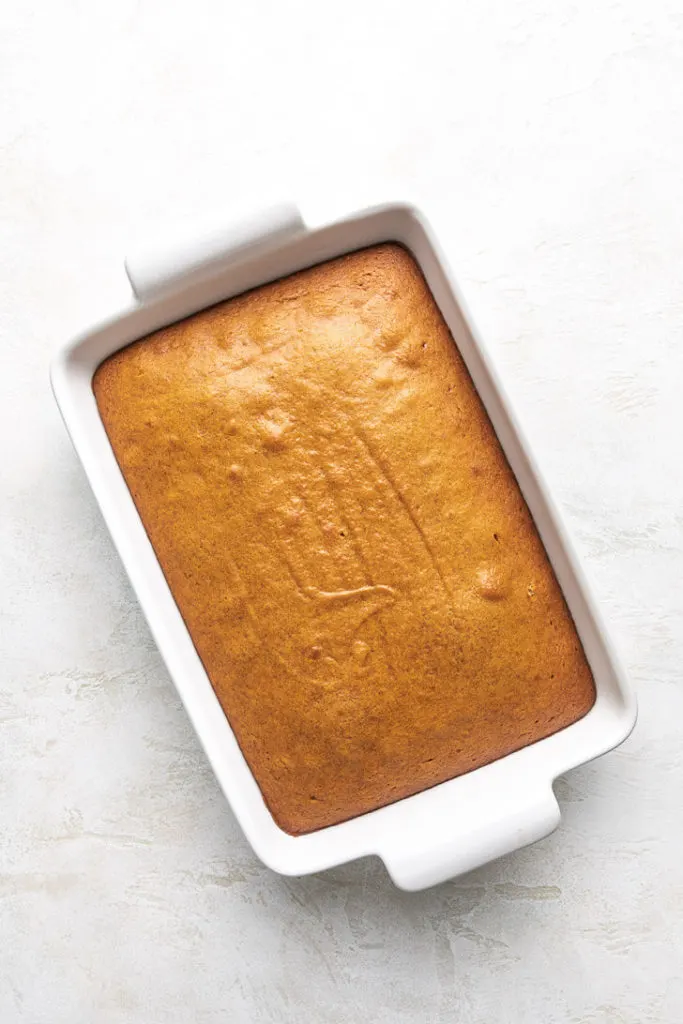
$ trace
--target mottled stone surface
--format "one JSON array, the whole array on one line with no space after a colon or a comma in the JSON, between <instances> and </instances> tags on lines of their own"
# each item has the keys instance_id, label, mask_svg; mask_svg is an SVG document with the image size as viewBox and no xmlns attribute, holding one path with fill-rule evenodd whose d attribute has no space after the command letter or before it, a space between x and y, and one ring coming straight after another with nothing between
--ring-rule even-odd
<instances>
[{"instance_id":1,"label":"mottled stone surface","mask_svg":"<svg viewBox=\"0 0 683 1024\"><path fill-rule=\"evenodd\" d=\"M683 1016L683 826L680 813L683 778L683 475L679 469L683 423L683 220L683 19L677 2L421 4L193 3L7 0L0 37L0 632L0 1020L5 1024L189 1024L287 1022L325 1024L679 1024ZM48 392L47 365L55 346L128 300L120 258L135 238L153 233L169 215L199 216L278 195L298 197L311 222L387 197L412 197L428 210L581 554L640 700L640 725L623 748L557 784L564 824L549 840L458 881L412 897L394 890L380 865L369 861L303 881L281 880L257 864L218 790L142 620Z\"/></svg>"}]
</instances>

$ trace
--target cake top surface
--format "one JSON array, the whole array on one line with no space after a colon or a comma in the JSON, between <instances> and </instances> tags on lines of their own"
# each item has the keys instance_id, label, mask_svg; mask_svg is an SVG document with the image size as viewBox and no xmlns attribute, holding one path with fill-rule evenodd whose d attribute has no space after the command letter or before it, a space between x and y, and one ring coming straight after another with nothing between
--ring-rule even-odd
<instances>
[{"instance_id":1,"label":"cake top surface","mask_svg":"<svg viewBox=\"0 0 683 1024\"><path fill-rule=\"evenodd\" d=\"M243 752L279 825L296 834L329 825L453 777L548 735L582 716L594 702L593 682L578 636L522 495L447 327L411 254L389 242L319 265L199 313L115 353L97 372L93 388L110 441L182 615Z\"/></svg>"}]
</instances>

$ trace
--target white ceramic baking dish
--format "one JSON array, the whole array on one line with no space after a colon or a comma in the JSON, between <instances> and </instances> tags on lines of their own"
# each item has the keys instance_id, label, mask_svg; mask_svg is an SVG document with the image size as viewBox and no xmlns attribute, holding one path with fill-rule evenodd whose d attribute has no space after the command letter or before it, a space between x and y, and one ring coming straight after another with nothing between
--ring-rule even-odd
<instances>
[{"instance_id":1,"label":"white ceramic baking dish","mask_svg":"<svg viewBox=\"0 0 683 1024\"><path fill-rule=\"evenodd\" d=\"M556 509L551 502L432 233L423 216L409 205L389 205L367 210L321 228L308 229L295 206L282 205L182 244L164 243L125 265L137 300L118 316L76 339L56 356L51 370L53 389L66 425L155 638L167 666L228 801L258 856L273 869L287 875L303 875L369 855L380 856L397 886L414 891L438 883L546 836L557 826L561 814L551 786L560 774L613 748L627 736L636 721L636 702L620 669ZM211 686L171 594L114 457L98 413L90 382L99 363L114 351L152 331L235 294L337 255L388 239L403 243L416 257L463 356L531 510L578 629L596 681L597 701L588 715L569 728L484 767L386 807L311 834L294 837L281 830L272 819Z\"/></svg>"}]
</instances>

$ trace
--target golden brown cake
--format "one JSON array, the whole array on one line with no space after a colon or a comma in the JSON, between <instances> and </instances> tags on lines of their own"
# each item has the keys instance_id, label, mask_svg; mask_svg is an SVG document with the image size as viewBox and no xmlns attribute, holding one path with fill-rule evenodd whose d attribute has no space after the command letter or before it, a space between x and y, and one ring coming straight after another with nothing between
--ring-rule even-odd
<instances>
[{"instance_id":1,"label":"golden brown cake","mask_svg":"<svg viewBox=\"0 0 683 1024\"><path fill-rule=\"evenodd\" d=\"M187 627L235 735L277 823L291 834L305 833L351 818L476 768L555 732L585 715L594 702L594 683L578 636L530 515L456 346L414 259L398 244L383 244L333 260L215 306L126 347L105 361L94 376L94 392L112 447Z\"/></svg>"}]
</instances>

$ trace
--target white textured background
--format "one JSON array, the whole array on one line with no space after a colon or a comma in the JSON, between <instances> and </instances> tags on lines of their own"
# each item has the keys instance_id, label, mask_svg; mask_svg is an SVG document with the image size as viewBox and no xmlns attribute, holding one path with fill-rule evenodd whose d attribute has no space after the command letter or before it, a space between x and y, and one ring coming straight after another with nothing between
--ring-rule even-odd
<instances>
[{"instance_id":1,"label":"white textured background","mask_svg":"<svg viewBox=\"0 0 683 1024\"><path fill-rule=\"evenodd\" d=\"M0 13L0 1016L1 1024L259 1024L267 1021L300 1024L679 1024L683 1018L683 172L683 10L680 1L454 0L416 3L169 0L3 0ZM222 799L144 625L52 402L46 376L54 347L127 300L121 258L130 239L174 217L279 196L298 198L313 222L379 199L412 197L430 213L552 489L569 522L640 700L640 725L623 748L558 783L564 823L551 839L459 881L413 897L394 891L380 866L370 861L300 882L276 878L256 862Z\"/></svg>"}]
</instances>

